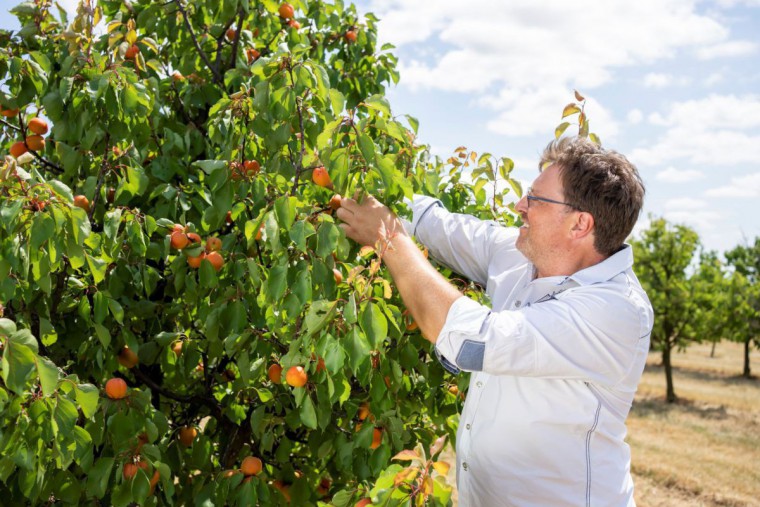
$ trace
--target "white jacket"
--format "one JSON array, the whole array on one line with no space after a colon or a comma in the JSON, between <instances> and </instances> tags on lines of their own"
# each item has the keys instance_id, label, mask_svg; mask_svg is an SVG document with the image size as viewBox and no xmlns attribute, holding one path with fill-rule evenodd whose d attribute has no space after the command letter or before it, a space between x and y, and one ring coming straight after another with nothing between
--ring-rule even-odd
<instances>
[{"instance_id":1,"label":"white jacket","mask_svg":"<svg viewBox=\"0 0 760 507\"><path fill-rule=\"evenodd\" d=\"M413 222L405 224L436 260L485 287L493 307L489 308L463 296L453 304L435 346L443 365L473 372L457 435L457 480L460 507L520 506L634 506L625 421L647 358L654 310L631 268L633 261L630 245L600 263L569 276L533 279L533 267L514 246L518 230L446 211L437 200L419 196L413 202Z\"/></svg>"}]
</instances>

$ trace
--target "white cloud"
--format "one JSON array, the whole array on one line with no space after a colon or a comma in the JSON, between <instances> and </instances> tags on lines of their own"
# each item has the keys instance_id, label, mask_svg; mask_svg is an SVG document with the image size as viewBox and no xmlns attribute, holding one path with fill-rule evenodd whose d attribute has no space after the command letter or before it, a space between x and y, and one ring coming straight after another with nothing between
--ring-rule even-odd
<instances>
[{"instance_id":1,"label":"white cloud","mask_svg":"<svg viewBox=\"0 0 760 507\"><path fill-rule=\"evenodd\" d=\"M663 205L668 212L677 212L703 209L708 207L708 203L703 200L690 197L680 197L676 198L670 199Z\"/></svg>"},{"instance_id":2,"label":"white cloud","mask_svg":"<svg viewBox=\"0 0 760 507\"><path fill-rule=\"evenodd\" d=\"M501 111L498 115L487 123L487 127L490 131L509 136L523 136L547 132L547 126L556 126L567 120L571 125L565 130L568 134L577 132L577 115L561 119L561 109L556 106L567 102L573 97L571 91L560 87L548 87L526 90L520 94L513 90L505 89L496 97L484 97L479 104ZM613 138L617 135L619 128L611 113L594 99L587 99L585 111L589 118L589 124L592 132L604 132L605 138Z\"/></svg>"},{"instance_id":3,"label":"white cloud","mask_svg":"<svg viewBox=\"0 0 760 507\"><path fill-rule=\"evenodd\" d=\"M728 29L715 20L696 12L693 0L643 0L636 2L599 2L587 0L566 3L553 0L471 0L464 9L460 0L417 0L413 2L402 0L371 1L369 9L380 17L380 38L400 46L421 47L442 42L448 52L438 60L421 62L415 50L413 59L401 55L401 67L420 69L412 76L404 75L403 85L427 88L451 87L450 81L457 81L462 90L486 90L494 81L510 87L538 86L548 82L569 84L583 89L598 86L610 80L615 67L636 65L674 57L679 50L695 47L705 48L728 42ZM481 65L486 67L474 73L468 72Z\"/></svg>"},{"instance_id":4,"label":"white cloud","mask_svg":"<svg viewBox=\"0 0 760 507\"><path fill-rule=\"evenodd\" d=\"M758 44L750 41L729 41L697 49L696 54L697 58L704 60L708 60L720 58L746 56L757 52L758 48Z\"/></svg>"},{"instance_id":5,"label":"white cloud","mask_svg":"<svg viewBox=\"0 0 760 507\"><path fill-rule=\"evenodd\" d=\"M701 231L707 231L715 229L718 224L726 218L721 212L710 210L699 210L689 209L687 210L668 211L663 214L664 218L672 223L683 224L690 226L696 230Z\"/></svg>"},{"instance_id":6,"label":"white cloud","mask_svg":"<svg viewBox=\"0 0 760 507\"><path fill-rule=\"evenodd\" d=\"M698 170L679 170L672 166L656 174L656 180L668 183L683 183L706 177L703 172Z\"/></svg>"},{"instance_id":7,"label":"white cloud","mask_svg":"<svg viewBox=\"0 0 760 507\"><path fill-rule=\"evenodd\" d=\"M715 72L711 74L705 79L704 84L705 86L710 87L723 83L725 78L724 78L723 74Z\"/></svg>"},{"instance_id":8,"label":"white cloud","mask_svg":"<svg viewBox=\"0 0 760 507\"><path fill-rule=\"evenodd\" d=\"M644 78L644 86L650 88L661 88L669 86L673 82L673 78L670 74L652 73L648 73Z\"/></svg>"},{"instance_id":9,"label":"white cloud","mask_svg":"<svg viewBox=\"0 0 760 507\"><path fill-rule=\"evenodd\" d=\"M704 164L726 166L737 164L749 164L760 163L760 134L756 133L760 123L760 96L711 95L702 99L682 102L672 104L666 113L653 113L648 117L651 124L668 128L663 135L658 135L657 140L653 145L633 150L630 157L640 167L650 167L676 160L684 160L691 165Z\"/></svg>"},{"instance_id":10,"label":"white cloud","mask_svg":"<svg viewBox=\"0 0 760 507\"><path fill-rule=\"evenodd\" d=\"M705 195L711 197L749 198L755 198L760 197L760 172L737 177L731 178L729 184L708 190Z\"/></svg>"},{"instance_id":11,"label":"white cloud","mask_svg":"<svg viewBox=\"0 0 760 507\"><path fill-rule=\"evenodd\" d=\"M643 119L643 114L641 110L637 109L633 109L628 112L627 117L628 122L632 124L639 124Z\"/></svg>"}]
</instances>

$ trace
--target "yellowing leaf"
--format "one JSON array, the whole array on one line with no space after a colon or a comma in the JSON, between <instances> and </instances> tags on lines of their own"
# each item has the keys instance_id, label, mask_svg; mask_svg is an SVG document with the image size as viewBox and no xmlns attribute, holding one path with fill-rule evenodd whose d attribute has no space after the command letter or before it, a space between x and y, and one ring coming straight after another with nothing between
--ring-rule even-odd
<instances>
[{"instance_id":1,"label":"yellowing leaf","mask_svg":"<svg viewBox=\"0 0 760 507\"><path fill-rule=\"evenodd\" d=\"M437 454L442 450L447 437L446 435L441 435L443 436L438 437L435 442L431 445L430 450L430 454L431 458Z\"/></svg>"},{"instance_id":2,"label":"yellowing leaf","mask_svg":"<svg viewBox=\"0 0 760 507\"><path fill-rule=\"evenodd\" d=\"M558 139L564 132L568 127L571 124L568 122L564 122L560 124L555 128L555 139Z\"/></svg>"},{"instance_id":3,"label":"yellowing leaf","mask_svg":"<svg viewBox=\"0 0 760 507\"><path fill-rule=\"evenodd\" d=\"M585 100L585 96L584 98L577 90L574 90L574 93L576 100L581 101L581 102Z\"/></svg>"},{"instance_id":4,"label":"yellowing leaf","mask_svg":"<svg viewBox=\"0 0 760 507\"><path fill-rule=\"evenodd\" d=\"M383 289L383 298L385 299L389 299L392 297L393 293L391 286L387 279L382 279Z\"/></svg>"},{"instance_id":5,"label":"yellowing leaf","mask_svg":"<svg viewBox=\"0 0 760 507\"><path fill-rule=\"evenodd\" d=\"M398 486L403 483L407 482L411 482L417 476L419 472L418 468L412 466L405 469L397 473L394 478L394 486Z\"/></svg>"},{"instance_id":6,"label":"yellowing leaf","mask_svg":"<svg viewBox=\"0 0 760 507\"><path fill-rule=\"evenodd\" d=\"M454 150L456 154L457 153L468 151L466 150L468 149L464 146L459 146Z\"/></svg>"},{"instance_id":7,"label":"yellowing leaf","mask_svg":"<svg viewBox=\"0 0 760 507\"><path fill-rule=\"evenodd\" d=\"M422 492L425 497L426 497L432 494L434 485L432 477L428 476L424 478L422 486Z\"/></svg>"},{"instance_id":8,"label":"yellowing leaf","mask_svg":"<svg viewBox=\"0 0 760 507\"><path fill-rule=\"evenodd\" d=\"M447 475L450 468L450 466L447 462L439 461L432 464L434 469L440 474L444 476Z\"/></svg>"},{"instance_id":9,"label":"yellowing leaf","mask_svg":"<svg viewBox=\"0 0 760 507\"><path fill-rule=\"evenodd\" d=\"M131 30L127 33L126 37L127 41L130 45L134 44L137 40L137 34L135 30Z\"/></svg>"},{"instance_id":10,"label":"yellowing leaf","mask_svg":"<svg viewBox=\"0 0 760 507\"><path fill-rule=\"evenodd\" d=\"M400 452L391 459L398 460L413 460L417 459L418 460L422 458L419 453L411 449L407 449Z\"/></svg>"},{"instance_id":11,"label":"yellowing leaf","mask_svg":"<svg viewBox=\"0 0 760 507\"><path fill-rule=\"evenodd\" d=\"M575 103L571 103L564 107L562 114L562 118L564 118L573 114L579 113L581 111Z\"/></svg>"},{"instance_id":12,"label":"yellowing leaf","mask_svg":"<svg viewBox=\"0 0 760 507\"><path fill-rule=\"evenodd\" d=\"M601 141L598 136L594 133L590 133L589 135L589 139L593 142L599 146L601 146Z\"/></svg>"},{"instance_id":13,"label":"yellowing leaf","mask_svg":"<svg viewBox=\"0 0 760 507\"><path fill-rule=\"evenodd\" d=\"M359 253L359 257L366 258L373 254L374 254L375 251L373 247L369 246L364 246L360 249Z\"/></svg>"}]
</instances>

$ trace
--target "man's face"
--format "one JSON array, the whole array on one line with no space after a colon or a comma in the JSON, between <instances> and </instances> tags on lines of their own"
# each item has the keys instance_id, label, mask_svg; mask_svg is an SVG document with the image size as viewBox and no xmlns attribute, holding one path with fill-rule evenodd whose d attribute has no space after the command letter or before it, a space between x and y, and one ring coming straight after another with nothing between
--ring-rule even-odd
<instances>
[{"instance_id":1,"label":"man's face","mask_svg":"<svg viewBox=\"0 0 760 507\"><path fill-rule=\"evenodd\" d=\"M572 226L574 208L560 203L565 202L559 168L553 164L541 172L539 176L535 179L531 188L516 205L515 209L520 213L524 225L520 228L516 246L536 267L540 272L547 259L551 260L566 253L569 239L569 230ZM559 202L548 202L528 199L528 195Z\"/></svg>"}]
</instances>

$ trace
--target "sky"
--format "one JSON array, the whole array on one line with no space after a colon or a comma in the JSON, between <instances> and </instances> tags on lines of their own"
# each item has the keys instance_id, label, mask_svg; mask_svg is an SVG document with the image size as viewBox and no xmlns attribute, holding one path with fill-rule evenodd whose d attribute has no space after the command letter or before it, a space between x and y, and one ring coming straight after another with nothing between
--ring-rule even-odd
<instances>
[{"instance_id":1,"label":"sky","mask_svg":"<svg viewBox=\"0 0 760 507\"><path fill-rule=\"evenodd\" d=\"M722 252L760 237L760 0L481 0L359 0L356 4L360 13L373 12L379 19L379 41L394 44L401 78L387 93L394 115L410 114L420 120L419 141L430 145L433 152L447 159L458 146L511 158L516 164L514 175L527 186L537 175L537 159L560 122L563 106L574 100L573 89L587 98L586 109L591 128L606 147L623 153L638 167L647 189L646 205L635 231L645 228L652 216L694 227L706 249ZM0 15L1 28L18 28L17 22L6 10L16 2L3 0ZM77 4L76 0L59 1L70 10Z\"/></svg>"},{"instance_id":2,"label":"sky","mask_svg":"<svg viewBox=\"0 0 760 507\"><path fill-rule=\"evenodd\" d=\"M434 153L447 158L460 144L474 150L512 158L516 166L514 176L527 183L537 176L537 159L561 121L561 112L577 88L587 100L586 109L591 128L606 147L623 153L637 166L647 188L645 208L636 230L645 229L652 215L695 228L705 248L722 252L760 237L760 16L760 0L612 0L604 2L592 0L361 0L355 4L361 13L372 12L379 18L379 38L396 46L393 51L399 58L400 82L387 92L394 114L410 114L420 121L419 140L430 145Z\"/></svg>"}]
</instances>

